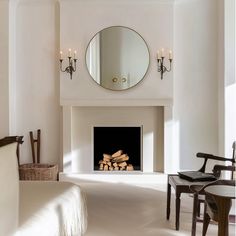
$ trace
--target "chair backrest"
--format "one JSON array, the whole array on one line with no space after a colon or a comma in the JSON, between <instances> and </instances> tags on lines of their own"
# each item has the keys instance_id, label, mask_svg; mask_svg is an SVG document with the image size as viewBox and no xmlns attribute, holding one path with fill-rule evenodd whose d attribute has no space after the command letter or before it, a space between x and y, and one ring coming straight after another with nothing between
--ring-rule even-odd
<instances>
[{"instance_id":1,"label":"chair backrest","mask_svg":"<svg viewBox=\"0 0 236 236\"><path fill-rule=\"evenodd\" d=\"M0 141L0 184L1 188L0 201L0 235L13 235L18 225L19 200L19 179L17 159L16 153L17 147L17 142L12 143L8 142L9 143L4 143Z\"/></svg>"},{"instance_id":2,"label":"chair backrest","mask_svg":"<svg viewBox=\"0 0 236 236\"><path fill-rule=\"evenodd\" d=\"M232 153L231 165L224 166L220 165L215 165L213 169L213 172L216 177L220 178L222 173L222 171L226 171L231 172L230 176L231 180L235 179L236 168L235 164L236 158L235 153L236 155L235 151L236 147L236 141L234 141L232 145L233 152ZM223 176L225 177L228 175Z\"/></svg>"},{"instance_id":3,"label":"chair backrest","mask_svg":"<svg viewBox=\"0 0 236 236\"><path fill-rule=\"evenodd\" d=\"M219 165L215 165L213 169L213 173L215 177L220 178L221 176L222 171L227 171L231 172L231 180L235 179L233 177L236 170L236 167L234 166L229 166Z\"/></svg>"},{"instance_id":4,"label":"chair backrest","mask_svg":"<svg viewBox=\"0 0 236 236\"><path fill-rule=\"evenodd\" d=\"M195 155L199 158L204 158L204 162L202 166L199 170L199 171L204 173L206 168L206 166L208 159L219 161L223 161L225 162L227 161L232 163L232 166L234 166L236 161L236 155L235 151L236 145L236 141L234 141L232 146L233 150L233 153L232 158L228 158L217 156L211 154L205 153L200 153L200 152Z\"/></svg>"}]
</instances>

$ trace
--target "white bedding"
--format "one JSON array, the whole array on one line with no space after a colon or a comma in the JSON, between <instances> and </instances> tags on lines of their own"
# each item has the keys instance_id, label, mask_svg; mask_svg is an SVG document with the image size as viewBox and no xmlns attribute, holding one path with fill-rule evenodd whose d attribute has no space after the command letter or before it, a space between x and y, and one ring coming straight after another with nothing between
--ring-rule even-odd
<instances>
[{"instance_id":1,"label":"white bedding","mask_svg":"<svg viewBox=\"0 0 236 236\"><path fill-rule=\"evenodd\" d=\"M18 214L19 184L18 167L17 163L16 152L16 143L0 147L0 185L1 189L0 200L0 236L6 236L13 235L17 227L18 223Z\"/></svg>"},{"instance_id":2,"label":"white bedding","mask_svg":"<svg viewBox=\"0 0 236 236\"><path fill-rule=\"evenodd\" d=\"M79 186L65 182L49 182L45 181L41 182L37 181L20 181L20 191L19 228L17 232L17 236L38 236L36 235L45 236L77 236L81 235L86 231L87 225L87 210L86 206L85 195L81 190Z\"/></svg>"}]
</instances>

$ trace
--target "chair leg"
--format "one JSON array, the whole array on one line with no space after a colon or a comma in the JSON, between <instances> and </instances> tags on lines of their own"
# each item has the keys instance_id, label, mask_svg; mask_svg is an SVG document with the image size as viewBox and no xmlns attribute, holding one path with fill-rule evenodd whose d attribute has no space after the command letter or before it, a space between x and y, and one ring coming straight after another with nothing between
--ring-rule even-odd
<instances>
[{"instance_id":1,"label":"chair leg","mask_svg":"<svg viewBox=\"0 0 236 236\"><path fill-rule=\"evenodd\" d=\"M198 200L197 207L197 216L200 217L201 204L200 200Z\"/></svg>"},{"instance_id":2,"label":"chair leg","mask_svg":"<svg viewBox=\"0 0 236 236\"><path fill-rule=\"evenodd\" d=\"M176 230L179 230L179 226L180 214L180 206L181 202L180 197L181 194L178 192L176 192L176 225L175 223L176 227Z\"/></svg>"},{"instance_id":3,"label":"chair leg","mask_svg":"<svg viewBox=\"0 0 236 236\"><path fill-rule=\"evenodd\" d=\"M171 195L171 186L168 182L167 191L167 209L166 216L167 220L169 220L170 214L170 209Z\"/></svg>"},{"instance_id":4,"label":"chair leg","mask_svg":"<svg viewBox=\"0 0 236 236\"><path fill-rule=\"evenodd\" d=\"M209 225L210 220L210 216L207 214L206 209L207 207L205 202L204 207L204 214L203 227L202 236L205 236Z\"/></svg>"},{"instance_id":5,"label":"chair leg","mask_svg":"<svg viewBox=\"0 0 236 236\"><path fill-rule=\"evenodd\" d=\"M198 194L195 193L194 195L193 202L192 221L192 225L191 236L195 236L196 235L196 231L197 215L197 209L199 200L198 199Z\"/></svg>"}]
</instances>

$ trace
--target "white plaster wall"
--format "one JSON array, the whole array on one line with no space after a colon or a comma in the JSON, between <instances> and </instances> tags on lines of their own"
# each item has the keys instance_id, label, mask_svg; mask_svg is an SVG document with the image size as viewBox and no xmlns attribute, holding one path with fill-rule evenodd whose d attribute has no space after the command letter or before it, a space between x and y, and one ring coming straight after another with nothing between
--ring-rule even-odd
<instances>
[{"instance_id":1,"label":"white plaster wall","mask_svg":"<svg viewBox=\"0 0 236 236\"><path fill-rule=\"evenodd\" d=\"M11 134L24 135L25 142L22 146L21 163L32 161L29 137L29 131L34 131L40 128L42 133L41 142L41 163L55 163L59 161L60 135L60 118L59 95L59 73L58 64L56 59L58 54L59 46L59 7L55 0L46 0L42 1L38 0L20 0L17 5L16 12L15 53L15 58L16 63L15 83L15 99L12 104L15 108L14 114L15 118L15 129Z\"/></svg>"},{"instance_id":2,"label":"white plaster wall","mask_svg":"<svg viewBox=\"0 0 236 236\"><path fill-rule=\"evenodd\" d=\"M224 43L225 49L225 85L226 87L231 85L235 83L236 82L235 75L235 25L236 25L235 20L235 5L236 5L234 0L225 0L224 12L225 20L224 25L225 39Z\"/></svg>"},{"instance_id":3,"label":"white plaster wall","mask_svg":"<svg viewBox=\"0 0 236 236\"><path fill-rule=\"evenodd\" d=\"M225 6L224 10L225 16L225 45L224 43L225 49L225 155L232 158L232 145L233 141L236 141L236 83L235 71L236 63L235 57L236 49L235 44L236 34L236 24L235 19L236 5L234 0L225 0Z\"/></svg>"},{"instance_id":4,"label":"white plaster wall","mask_svg":"<svg viewBox=\"0 0 236 236\"><path fill-rule=\"evenodd\" d=\"M174 53L175 57L174 64L174 107L175 129L175 136L174 138L176 145L174 152L179 163L178 169L196 169L203 162L194 156L198 151L218 154L218 69L218 2L214 0L180 0L175 2L174 25Z\"/></svg>"},{"instance_id":5,"label":"white plaster wall","mask_svg":"<svg viewBox=\"0 0 236 236\"><path fill-rule=\"evenodd\" d=\"M218 133L219 153L220 156L224 156L225 152L225 112L224 114L225 106L225 88L224 90L225 84L225 77L224 75L225 69L223 65L225 64L224 49L224 42L225 38L224 33L224 18L225 16L224 11L224 7L225 1L223 0L218 0L218 52L218 125L219 129Z\"/></svg>"},{"instance_id":6,"label":"white plaster wall","mask_svg":"<svg viewBox=\"0 0 236 236\"><path fill-rule=\"evenodd\" d=\"M1 0L0 3L0 55L1 53L0 60L0 138L8 135L9 133L9 97L8 80L9 70L8 63L9 55L8 57L9 43L9 34L8 36L9 28L9 4L7 0Z\"/></svg>"},{"instance_id":7,"label":"white plaster wall","mask_svg":"<svg viewBox=\"0 0 236 236\"><path fill-rule=\"evenodd\" d=\"M75 173L80 172L89 172L93 171L93 157L92 128L95 126L134 126L139 126L143 125L143 172L163 171L164 167L164 162L163 158L164 154L163 140L164 120L163 107L74 107L72 110L71 137L72 143L72 156L71 171Z\"/></svg>"},{"instance_id":8,"label":"white plaster wall","mask_svg":"<svg viewBox=\"0 0 236 236\"><path fill-rule=\"evenodd\" d=\"M60 17L56 1L52 0L20 0L16 10L16 35L14 43L16 44L15 57L11 59L16 61L16 71L15 75L16 87L15 100L11 103L15 116L15 126L12 122L11 127L15 127L11 133L25 135L25 141L22 158L24 162L29 161L31 156L29 145L28 131L41 128L43 137L42 144L42 159L51 163L59 158L59 119L60 113L58 99L59 84L58 83L59 75L57 63L59 48L63 50L70 48L78 50L79 68L71 82L65 73L60 73L60 92L61 104L69 100L109 100L114 99L114 103L120 99L157 99L174 98L175 132L176 136L174 148L176 169L195 168L196 162L195 153L199 151L218 152L218 100L217 75L218 39L218 10L216 0L178 0L173 7L173 1L152 0L126 1L90 0L86 1L64 0L60 1ZM151 59L150 68L146 77L137 87L123 92L115 92L106 90L100 87L90 78L85 65L85 52L88 42L97 31L112 25L124 25L134 29L142 35L149 46ZM171 73L165 74L164 79L160 81L160 75L156 70L156 51L162 47L172 48L174 43L174 69Z\"/></svg>"},{"instance_id":9,"label":"white plaster wall","mask_svg":"<svg viewBox=\"0 0 236 236\"><path fill-rule=\"evenodd\" d=\"M156 54L158 49L163 48L173 48L173 0L168 0L164 1L160 0L141 0L137 1L131 0L126 1L104 0L89 0L85 1L81 0L60 0L60 42L61 50L66 51L70 48L77 50L79 62L78 70L71 81L66 73L61 73L60 84L60 92L61 104L64 105L69 100L75 101L83 99L93 100L100 99L160 99L173 97L173 87L172 72L165 74L163 81L160 79L160 75L157 71ZM114 25L118 25L130 27L139 33L146 41L150 51L150 67L143 81L133 88L122 92L115 92L104 89L96 84L90 77L86 68L85 59L86 48L91 38L102 29Z\"/></svg>"}]
</instances>

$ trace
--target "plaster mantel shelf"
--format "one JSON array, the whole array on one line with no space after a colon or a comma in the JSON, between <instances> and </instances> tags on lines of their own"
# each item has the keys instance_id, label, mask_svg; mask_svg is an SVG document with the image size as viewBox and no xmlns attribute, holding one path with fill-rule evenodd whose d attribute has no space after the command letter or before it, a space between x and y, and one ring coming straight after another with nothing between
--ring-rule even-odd
<instances>
[{"instance_id":1,"label":"plaster mantel shelf","mask_svg":"<svg viewBox=\"0 0 236 236\"><path fill-rule=\"evenodd\" d=\"M109 99L98 99L94 100L61 100L61 103L60 101L61 106L169 106L173 106L173 100L171 99L113 99L115 100Z\"/></svg>"},{"instance_id":2,"label":"plaster mantel shelf","mask_svg":"<svg viewBox=\"0 0 236 236\"><path fill-rule=\"evenodd\" d=\"M152 3L157 4L155 3L169 4L169 3L173 4L173 3L178 0L118 0L120 1L114 0L87 0L86 3L92 3L96 2L103 3L116 3L114 4L123 3L127 4L130 3L140 4L145 3ZM78 3L83 3L86 1L82 0L59 0L59 3L63 3L63 2L67 3L71 3L76 2L74 3L80 2Z\"/></svg>"}]
</instances>

